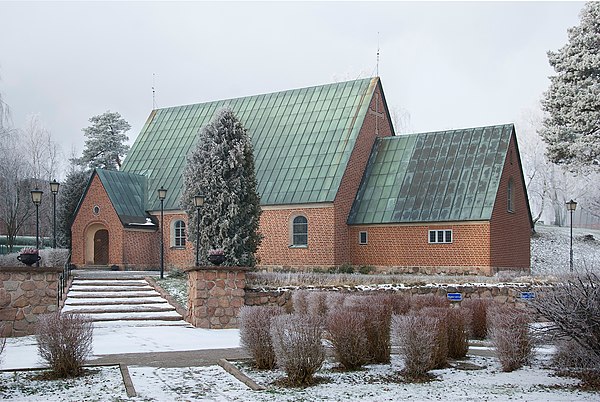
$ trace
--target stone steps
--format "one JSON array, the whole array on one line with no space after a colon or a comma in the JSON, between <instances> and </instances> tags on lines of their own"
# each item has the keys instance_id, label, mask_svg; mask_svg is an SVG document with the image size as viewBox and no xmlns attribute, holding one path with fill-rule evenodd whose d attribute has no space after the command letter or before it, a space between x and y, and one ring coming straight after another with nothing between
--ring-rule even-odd
<instances>
[{"instance_id":1,"label":"stone steps","mask_svg":"<svg viewBox=\"0 0 600 402\"><path fill-rule=\"evenodd\" d=\"M92 271L76 272L70 288L62 311L86 314L94 322L94 326L109 327L143 326L147 327L158 326L180 326L191 327L175 309L148 283L140 273L133 275L128 272L123 274L113 272L99 271L97 275Z\"/></svg>"}]
</instances>

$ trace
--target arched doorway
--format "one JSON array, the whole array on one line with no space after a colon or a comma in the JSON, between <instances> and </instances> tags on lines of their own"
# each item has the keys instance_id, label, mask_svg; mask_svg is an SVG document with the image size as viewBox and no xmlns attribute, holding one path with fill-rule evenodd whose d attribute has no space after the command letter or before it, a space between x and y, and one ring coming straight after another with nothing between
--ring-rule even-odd
<instances>
[{"instance_id":1,"label":"arched doorway","mask_svg":"<svg viewBox=\"0 0 600 402\"><path fill-rule=\"evenodd\" d=\"M109 259L109 237L108 230L104 229L100 229L94 233L94 265L108 265Z\"/></svg>"}]
</instances>

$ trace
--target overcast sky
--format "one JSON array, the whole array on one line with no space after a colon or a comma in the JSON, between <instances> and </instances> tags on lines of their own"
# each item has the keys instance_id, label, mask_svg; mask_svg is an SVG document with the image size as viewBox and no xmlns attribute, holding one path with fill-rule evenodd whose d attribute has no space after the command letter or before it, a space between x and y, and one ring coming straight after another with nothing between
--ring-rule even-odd
<instances>
[{"instance_id":1,"label":"overcast sky","mask_svg":"<svg viewBox=\"0 0 600 402\"><path fill-rule=\"evenodd\" d=\"M130 140L136 137L153 107L152 95L153 75L158 108L245 96L366 77L376 76L376 52L380 46L379 72L389 108L409 112L408 132L418 132L516 122L525 110L536 108L553 72L547 61L546 51L561 48L567 41L567 28L578 24L582 2L278 2L93 2L0 2L0 90L11 109L14 127L24 127L27 116L35 112L68 156L73 145L80 154L84 140L81 129L89 125L88 118L108 110L120 112L131 125Z\"/></svg>"}]
</instances>

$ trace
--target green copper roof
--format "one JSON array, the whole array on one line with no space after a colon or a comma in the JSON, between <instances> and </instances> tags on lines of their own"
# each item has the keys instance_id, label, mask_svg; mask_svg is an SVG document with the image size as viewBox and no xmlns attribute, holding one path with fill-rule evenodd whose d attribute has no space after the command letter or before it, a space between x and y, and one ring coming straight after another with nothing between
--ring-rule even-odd
<instances>
[{"instance_id":1,"label":"green copper roof","mask_svg":"<svg viewBox=\"0 0 600 402\"><path fill-rule=\"evenodd\" d=\"M349 224L368 224L479 220L490 220L510 139L514 129L513 124L506 125L396 136L378 139L371 155L365 174L348 220Z\"/></svg>"},{"instance_id":2,"label":"green copper roof","mask_svg":"<svg viewBox=\"0 0 600 402\"><path fill-rule=\"evenodd\" d=\"M156 195L157 189L164 186L168 191L164 209L178 209L183 183L182 173L186 163L186 156L191 148L195 146L198 130L209 121L217 109L226 105L231 107L247 130L253 143L258 187L262 205L331 202L335 197L378 79L373 78L220 101L159 109L152 112L124 162L122 171L146 176L148 180L148 210L158 210L160 204Z\"/></svg>"},{"instance_id":3,"label":"green copper roof","mask_svg":"<svg viewBox=\"0 0 600 402\"><path fill-rule=\"evenodd\" d=\"M114 171L99 169L95 169L121 221L125 225L146 225L150 226L146 219L147 215L145 205L146 196L145 192L146 184L146 179L144 176L118 171Z\"/></svg>"}]
</instances>

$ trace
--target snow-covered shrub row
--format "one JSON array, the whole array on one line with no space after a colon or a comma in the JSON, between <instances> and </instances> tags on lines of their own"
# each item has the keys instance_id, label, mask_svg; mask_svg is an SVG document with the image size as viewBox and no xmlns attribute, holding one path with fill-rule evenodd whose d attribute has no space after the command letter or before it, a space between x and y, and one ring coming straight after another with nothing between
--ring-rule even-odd
<instances>
[{"instance_id":1,"label":"snow-covered shrub row","mask_svg":"<svg viewBox=\"0 0 600 402\"><path fill-rule=\"evenodd\" d=\"M533 340L529 330L530 319L527 311L520 310L510 306L504 305L496 305L489 309L487 314L489 335L494 346L503 371L510 372L520 368L530 360L533 350Z\"/></svg>"},{"instance_id":2,"label":"snow-covered shrub row","mask_svg":"<svg viewBox=\"0 0 600 402\"><path fill-rule=\"evenodd\" d=\"M84 315L76 313L68 313L55 312L40 317L36 334L37 345L39 354L48 364L56 378L76 377L82 374L82 368L92 348L93 326L91 320Z\"/></svg>"},{"instance_id":3,"label":"snow-covered shrub row","mask_svg":"<svg viewBox=\"0 0 600 402\"><path fill-rule=\"evenodd\" d=\"M296 386L314 384L314 375L321 367L325 359L325 351L321 339L324 324L320 318L304 314L284 314L272 318L270 330L271 336L276 357L277 365L285 371L289 385Z\"/></svg>"},{"instance_id":4,"label":"snow-covered shrub row","mask_svg":"<svg viewBox=\"0 0 600 402\"><path fill-rule=\"evenodd\" d=\"M276 363L276 359L270 334L270 329L272 318L279 315L284 314L283 308L276 306L243 306L240 310L239 321L240 319L240 337L241 345L249 351L254 360L256 368L261 369L273 369Z\"/></svg>"},{"instance_id":5,"label":"snow-covered shrub row","mask_svg":"<svg viewBox=\"0 0 600 402\"><path fill-rule=\"evenodd\" d=\"M70 250L66 249L53 249L49 248L39 250L39 254L41 258L38 264L43 267L63 267L67 261L69 256ZM17 258L21 253L17 252L3 255L0 255L0 266L24 266Z\"/></svg>"}]
</instances>

